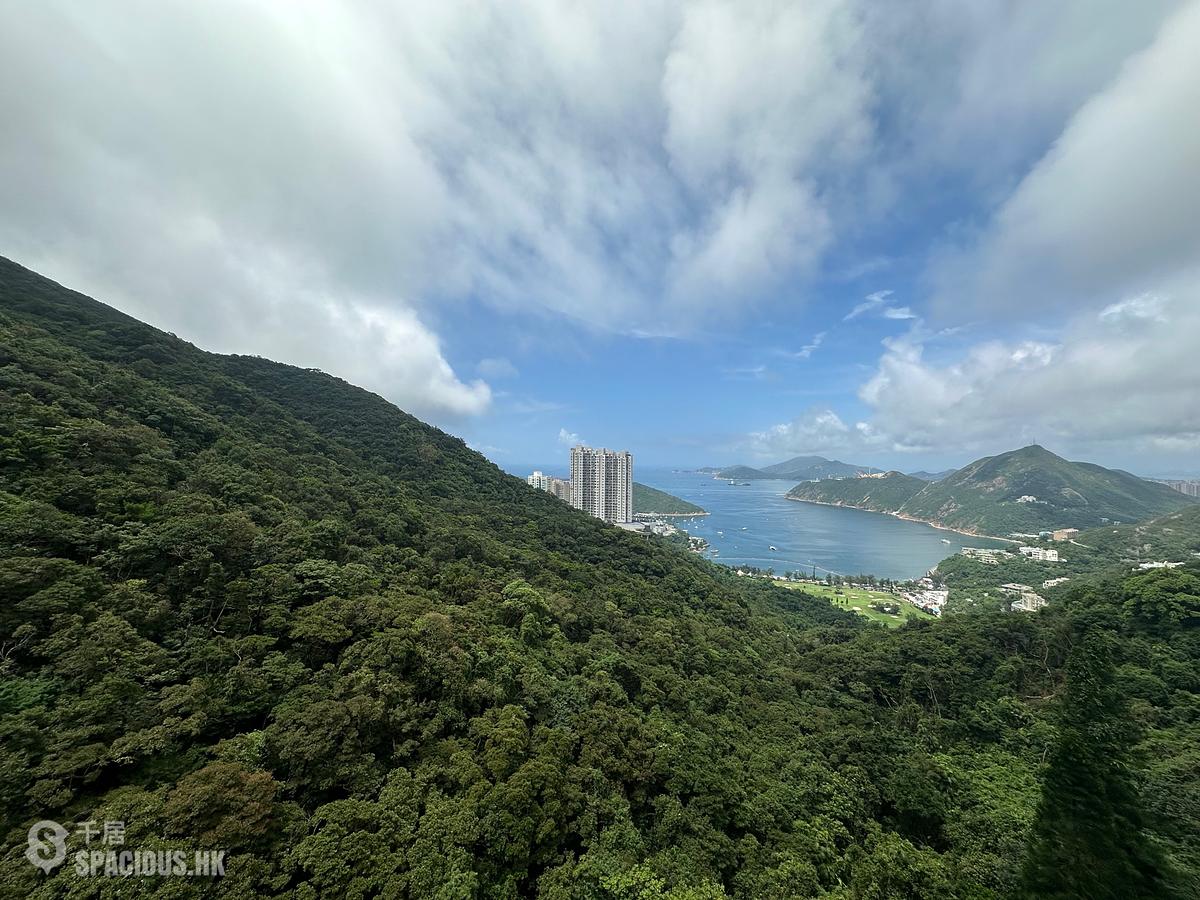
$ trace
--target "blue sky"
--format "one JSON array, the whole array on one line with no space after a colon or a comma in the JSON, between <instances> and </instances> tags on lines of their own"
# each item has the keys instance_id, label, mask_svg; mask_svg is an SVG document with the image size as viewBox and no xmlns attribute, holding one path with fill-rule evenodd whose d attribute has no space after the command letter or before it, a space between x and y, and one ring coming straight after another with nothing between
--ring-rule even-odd
<instances>
[{"instance_id":1,"label":"blue sky","mask_svg":"<svg viewBox=\"0 0 1200 900\"><path fill-rule=\"evenodd\" d=\"M1036 441L1062 453L1151 474L1200 472L1200 128L1200 0L876 3L848 0L612 4L411 2L364 7L222 2L200 8L118 0L103 10L71 2L0 8L0 77L22 89L0 94L0 253L215 351L253 353L338 374L457 434L503 465L560 460L570 439L631 449L643 465L765 463L807 452L904 470L941 468Z\"/></svg>"}]
</instances>

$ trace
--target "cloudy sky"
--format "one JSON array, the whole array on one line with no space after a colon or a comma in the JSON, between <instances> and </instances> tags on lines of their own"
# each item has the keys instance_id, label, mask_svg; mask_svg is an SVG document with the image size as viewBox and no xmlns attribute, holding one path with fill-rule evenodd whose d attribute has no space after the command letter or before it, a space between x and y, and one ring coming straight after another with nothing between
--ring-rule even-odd
<instances>
[{"instance_id":1,"label":"cloudy sky","mask_svg":"<svg viewBox=\"0 0 1200 900\"><path fill-rule=\"evenodd\" d=\"M1056 451L1150 474L1200 470L1200 0L980 0L637 3L527 2L62 2L0 1L0 253L212 350L259 354L336 373L455 433L503 464L554 463L575 439L632 449L643 464L765 463L808 451L897 468L940 468L1037 440Z\"/></svg>"}]
</instances>

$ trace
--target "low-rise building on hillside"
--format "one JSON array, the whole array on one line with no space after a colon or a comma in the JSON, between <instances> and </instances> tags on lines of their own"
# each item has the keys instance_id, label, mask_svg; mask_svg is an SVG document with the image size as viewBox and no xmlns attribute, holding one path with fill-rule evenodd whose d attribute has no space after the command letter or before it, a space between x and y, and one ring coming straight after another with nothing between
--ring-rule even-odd
<instances>
[{"instance_id":1,"label":"low-rise building on hillside","mask_svg":"<svg viewBox=\"0 0 1200 900\"><path fill-rule=\"evenodd\" d=\"M1059 554L1058 550L1054 549L1041 548L1032 546L1022 546L1018 548L1018 552L1027 557L1036 561L1053 562L1059 562Z\"/></svg>"}]
</instances>

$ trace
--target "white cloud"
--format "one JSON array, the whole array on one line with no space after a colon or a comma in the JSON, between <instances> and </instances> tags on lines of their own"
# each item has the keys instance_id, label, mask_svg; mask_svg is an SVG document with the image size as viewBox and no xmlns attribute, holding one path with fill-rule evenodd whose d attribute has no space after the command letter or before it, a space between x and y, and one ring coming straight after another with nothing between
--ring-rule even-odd
<instances>
[{"instance_id":1,"label":"white cloud","mask_svg":"<svg viewBox=\"0 0 1200 900\"><path fill-rule=\"evenodd\" d=\"M515 365L508 359L504 357L491 357L482 359L477 363L476 370L485 378L497 379L512 378L519 374Z\"/></svg>"},{"instance_id":2,"label":"white cloud","mask_svg":"<svg viewBox=\"0 0 1200 900\"><path fill-rule=\"evenodd\" d=\"M564 446L571 447L585 443L578 433L568 431L566 428L560 428L557 439L559 443Z\"/></svg>"},{"instance_id":3,"label":"white cloud","mask_svg":"<svg viewBox=\"0 0 1200 900\"><path fill-rule=\"evenodd\" d=\"M1099 319L1103 322L1118 325L1131 320L1151 320L1162 323L1167 321L1164 314L1165 298L1151 293L1145 293L1108 305L1099 314Z\"/></svg>"},{"instance_id":4,"label":"white cloud","mask_svg":"<svg viewBox=\"0 0 1200 900\"><path fill-rule=\"evenodd\" d=\"M798 351L783 351L783 355L787 356L794 359L809 359L815 351L821 347L828 333L823 331L814 335L808 344L803 345Z\"/></svg>"},{"instance_id":5,"label":"white cloud","mask_svg":"<svg viewBox=\"0 0 1200 900\"><path fill-rule=\"evenodd\" d=\"M212 346L228 337L224 318L192 311L237 302L253 319L260 289L281 294L277 267L257 260L304 260L325 279L318 287L353 304L382 302L411 310L468 296L507 310L564 315L592 326L655 335L693 326L698 310L728 316L790 277L812 272L837 234L830 210L844 167L862 159L872 140L871 83L857 49L861 18L839 3L683 4L662 0L625 8L482 2L466 11L429 0L379 7L218 4L217 10L127 2L104 9L52 1L0 14L0 77L22 89L0 95L6 137L0 139L0 240L24 261L77 276L79 283ZM268 335L261 351L277 353ZM195 241L196 228L215 240Z\"/></svg>"},{"instance_id":6,"label":"white cloud","mask_svg":"<svg viewBox=\"0 0 1200 900\"><path fill-rule=\"evenodd\" d=\"M748 448L757 458L776 459L788 456L807 454L834 454L879 449L884 443L866 422L847 424L834 410L818 407L810 410L795 419L749 435Z\"/></svg>"},{"instance_id":7,"label":"white cloud","mask_svg":"<svg viewBox=\"0 0 1200 900\"><path fill-rule=\"evenodd\" d=\"M1073 327L1044 368L1062 366L1080 340L1117 343L1159 326L1169 344L1190 333L1178 298L1158 308L1134 298L1200 265L1194 220L1200 201L1200 131L1192 125L1200 102L1200 2L1067 0L1055 3L928 0L914 8L863 0L651 2L624 6L482 2L468 8L424 0L386 6L218 2L215 7L130 2L94 5L48 0L0 11L0 80L17 88L0 92L0 247L22 261L213 349L255 352L322 368L372 387L409 409L436 417L478 413L490 405L489 385L452 370L435 326L441 306L465 300L636 335L691 333L715 320L743 321L748 304L803 300L805 279L831 260L860 277L891 258L858 261L830 252L904 208L905 193L924 190L950 172L996 197L997 213L975 237L930 270L944 306L1050 310L1070 299L1093 323ZM958 364L928 360L923 339L888 346L868 431L875 441L893 415L902 441L909 383L930 380L933 399L967 406L990 389L974 383L970 365L994 365L997 379L1032 378L1017 343L981 345ZM879 290L846 315L910 319L925 305L896 306ZM498 357L478 364L483 379L513 377ZM1020 166L1045 153L1023 180Z\"/></svg>"},{"instance_id":8,"label":"white cloud","mask_svg":"<svg viewBox=\"0 0 1200 900\"><path fill-rule=\"evenodd\" d=\"M1195 362L1200 340L1200 279L1200 270L1162 283L1156 292L1134 296L1109 306L1100 314L1079 313L1052 339L984 340L956 348L944 345L950 335L929 332L919 321L906 334L887 339L875 370L857 392L868 413L850 425L832 410L818 407L789 422L748 435L747 445L761 456L822 452L900 452L980 454L1037 442L1088 453L1119 449L1162 454L1194 452L1200 429L1200 371Z\"/></svg>"},{"instance_id":9,"label":"white cloud","mask_svg":"<svg viewBox=\"0 0 1200 900\"><path fill-rule=\"evenodd\" d=\"M907 306L888 306L885 301L895 292L888 290L881 290L869 294L844 317L842 321L849 321L870 314L877 314L884 318L895 320L917 319L917 315Z\"/></svg>"},{"instance_id":10,"label":"white cloud","mask_svg":"<svg viewBox=\"0 0 1200 900\"><path fill-rule=\"evenodd\" d=\"M1009 314L1016 308L1087 306L1146 290L1146 286L1200 265L1196 212L1200 205L1200 130L1195 125L1200 96L1200 2L1190 2L1164 25L1150 47L1127 63L1113 81L1074 114L1056 142L1007 199L974 245L943 258L932 273L944 309L980 306Z\"/></svg>"},{"instance_id":11,"label":"white cloud","mask_svg":"<svg viewBox=\"0 0 1200 900\"><path fill-rule=\"evenodd\" d=\"M866 295L864 301L858 304L844 317L843 321L849 321L871 311L879 308L889 296L894 292L890 290L882 290Z\"/></svg>"}]
</instances>

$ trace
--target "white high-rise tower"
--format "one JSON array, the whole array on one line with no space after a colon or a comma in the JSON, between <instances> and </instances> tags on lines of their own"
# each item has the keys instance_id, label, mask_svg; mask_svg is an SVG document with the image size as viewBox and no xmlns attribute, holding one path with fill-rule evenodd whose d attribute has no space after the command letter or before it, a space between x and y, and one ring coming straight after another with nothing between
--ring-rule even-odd
<instances>
[{"instance_id":1,"label":"white high-rise tower","mask_svg":"<svg viewBox=\"0 0 1200 900\"><path fill-rule=\"evenodd\" d=\"M633 512L632 490L633 458L629 452L576 446L571 449L571 502L574 507L605 521L619 523L631 521Z\"/></svg>"}]
</instances>

